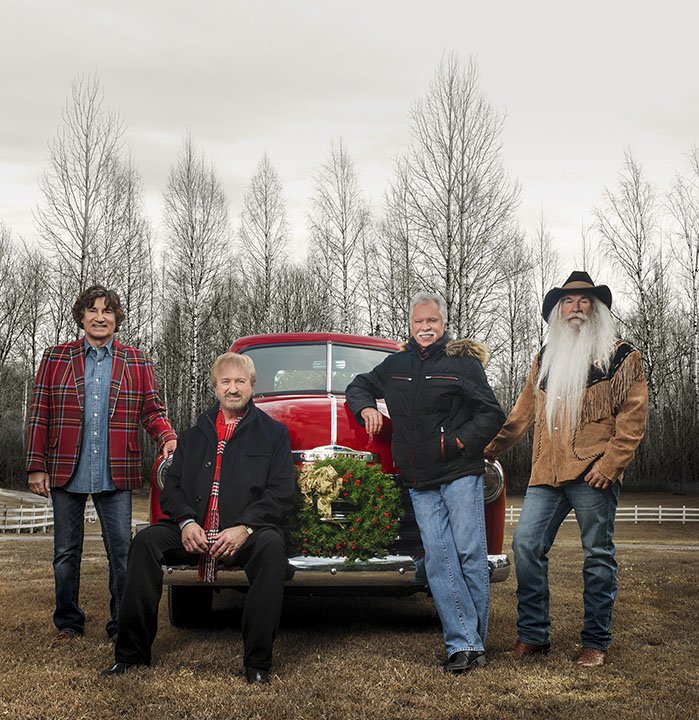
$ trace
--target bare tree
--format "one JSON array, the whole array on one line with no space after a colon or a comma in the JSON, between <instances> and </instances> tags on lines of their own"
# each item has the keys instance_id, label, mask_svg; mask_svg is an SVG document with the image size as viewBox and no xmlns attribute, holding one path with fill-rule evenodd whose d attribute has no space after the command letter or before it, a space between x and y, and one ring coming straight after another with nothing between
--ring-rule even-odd
<instances>
[{"instance_id":1,"label":"bare tree","mask_svg":"<svg viewBox=\"0 0 699 720\"><path fill-rule=\"evenodd\" d=\"M554 286L559 274L559 257L553 246L551 234L547 226L543 210L539 214L537 225L531 245L532 251L532 266L534 279L533 290L535 294L537 307L542 308L544 295ZM537 315L537 338L539 347L543 346L546 329L545 321L540 312Z\"/></svg>"},{"instance_id":2,"label":"bare tree","mask_svg":"<svg viewBox=\"0 0 699 720\"><path fill-rule=\"evenodd\" d=\"M22 476L23 446L23 427L25 418L28 389L25 381L26 371L23 354L31 329L32 310L36 297L29 294L35 290L28 282L28 273L23 262L22 248L14 239L10 228L0 221L0 485L13 487Z\"/></svg>"},{"instance_id":3,"label":"bare tree","mask_svg":"<svg viewBox=\"0 0 699 720\"><path fill-rule=\"evenodd\" d=\"M126 308L127 318L123 331L125 341L152 349L152 333L150 323L154 287L150 230L141 205L141 181L131 159L122 160L123 124L117 112L103 110L103 96L97 77L78 78L73 84L56 138L49 145L50 167L39 182L44 197L36 215L38 232L51 258L53 271L47 279L52 288L51 311L54 317L55 343L63 340L76 329L69 316L70 305L77 293L93 282L106 284L117 289Z\"/></svg>"},{"instance_id":4,"label":"bare tree","mask_svg":"<svg viewBox=\"0 0 699 720\"><path fill-rule=\"evenodd\" d=\"M414 294L426 286L421 274L422 264L422 251L419 242L420 234L412 218L410 207L407 169L405 158L400 158L396 165L396 175L387 192L385 204L385 215L378 227L376 277L380 287L379 300L382 308L381 321L384 334L390 337L402 337L410 334L409 312L411 299Z\"/></svg>"},{"instance_id":5,"label":"bare tree","mask_svg":"<svg viewBox=\"0 0 699 720\"><path fill-rule=\"evenodd\" d=\"M239 236L241 246L245 250L255 284L260 285L261 301L256 306L260 319L258 326L258 331L268 331L271 322L273 299L273 290L279 269L284 260L288 236L288 229L281 183L278 176L267 155L264 154L248 187L244 197Z\"/></svg>"},{"instance_id":6,"label":"bare tree","mask_svg":"<svg viewBox=\"0 0 699 720\"><path fill-rule=\"evenodd\" d=\"M128 344L132 344L151 352L153 345L154 329L153 318L156 276L154 264L151 229L142 206L142 181L131 159L113 161L111 169L110 193L105 203L104 231L100 241L99 262L96 266L98 278L118 290L126 316L126 321L120 332L121 339Z\"/></svg>"},{"instance_id":7,"label":"bare tree","mask_svg":"<svg viewBox=\"0 0 699 720\"><path fill-rule=\"evenodd\" d=\"M180 154L171 168L165 193L165 224L168 236L167 253L167 293L170 309L170 322L176 318L182 327L181 339L186 349L186 362L181 371L186 380L186 392L189 424L195 423L204 393L202 357L204 353L202 345L214 300L217 281L217 271L221 266L229 240L229 227L227 202L223 187L212 166L196 148L192 139L189 135L184 141Z\"/></svg>"},{"instance_id":8,"label":"bare tree","mask_svg":"<svg viewBox=\"0 0 699 720\"><path fill-rule=\"evenodd\" d=\"M21 283L19 258L16 246L12 239L12 233L8 226L0 221L0 373L11 358L18 339L26 329L27 318L24 312L24 305L26 290Z\"/></svg>"},{"instance_id":9,"label":"bare tree","mask_svg":"<svg viewBox=\"0 0 699 720\"><path fill-rule=\"evenodd\" d=\"M366 332L371 335L381 335L380 288L378 283L379 261L376 239L373 229L370 224L360 238L359 257L358 265L360 296L358 300L358 304L366 321Z\"/></svg>"},{"instance_id":10,"label":"bare tree","mask_svg":"<svg viewBox=\"0 0 699 720\"><path fill-rule=\"evenodd\" d=\"M493 386L503 408L507 412L513 407L526 381L532 358L539 346L537 334L537 320L539 304L534 291L535 278L532 251L524 245L513 245L510 253L504 258L502 269L504 280L499 305L500 311L493 319L493 328L489 343L493 358L488 368L488 374L493 380ZM519 490L526 488L531 466L531 446L529 441L517 445L507 454L508 487Z\"/></svg>"},{"instance_id":11,"label":"bare tree","mask_svg":"<svg viewBox=\"0 0 699 720\"><path fill-rule=\"evenodd\" d=\"M538 349L537 324L536 320L538 300L533 292L533 260L531 251L522 246L515 245L503 262L504 286L500 305L502 309L496 320L491 345L493 353L493 363L499 370L499 384L501 388L501 398L505 407L510 409L524 386L533 354Z\"/></svg>"},{"instance_id":12,"label":"bare tree","mask_svg":"<svg viewBox=\"0 0 699 720\"><path fill-rule=\"evenodd\" d=\"M690 346L689 366L692 395L692 415L694 426L699 426L699 147L694 146L689 155L689 171L687 177L677 176L673 187L668 196L667 205L674 224L673 233L673 251L679 270L684 304L684 315L689 319L689 330L688 334Z\"/></svg>"},{"instance_id":13,"label":"bare tree","mask_svg":"<svg viewBox=\"0 0 699 720\"><path fill-rule=\"evenodd\" d=\"M522 241L514 216L519 197L519 188L509 177L502 164L501 138L503 119L493 111L479 91L477 69L473 60L464 68L453 53L440 64L429 87L426 97L413 106L410 121L412 142L406 161L407 210L411 223L417 228L424 251L424 276L428 283L444 296L449 314L449 321L456 334L487 335L492 324L490 316L503 279L502 262L511 244Z\"/></svg>"},{"instance_id":14,"label":"bare tree","mask_svg":"<svg viewBox=\"0 0 699 720\"><path fill-rule=\"evenodd\" d=\"M49 143L49 167L39 182L43 200L36 214L38 234L52 254L61 273L67 280L73 295L95 278L95 270L101 264L97 254L101 237L105 230L105 206L109 203L112 190L113 164L121 151L123 130L122 121L116 112L103 110L103 95L96 77L80 77L73 84L71 94L63 111L62 120L56 138Z\"/></svg>"},{"instance_id":15,"label":"bare tree","mask_svg":"<svg viewBox=\"0 0 699 720\"><path fill-rule=\"evenodd\" d=\"M75 282L64 273L59 259L49 257L45 259L45 272L46 286L45 290L46 334L46 345L54 345L64 342L72 337L77 337L80 332L71 314L71 309L78 293Z\"/></svg>"},{"instance_id":16,"label":"bare tree","mask_svg":"<svg viewBox=\"0 0 699 720\"><path fill-rule=\"evenodd\" d=\"M275 277L274 292L274 311L270 319L269 332L286 332L327 331L331 326L329 311L330 303L326 294L326 286L312 265L298 265L284 262L280 267ZM259 319L255 306L261 302L261 286L246 283L244 288L238 288L227 280L221 291L236 299L233 303L221 308L220 313L221 324L230 328L240 336L260 332L258 325ZM231 340L229 335L227 342Z\"/></svg>"},{"instance_id":17,"label":"bare tree","mask_svg":"<svg viewBox=\"0 0 699 720\"><path fill-rule=\"evenodd\" d=\"M581 225L581 251L580 256L574 255L574 264L576 268L586 271L592 278L596 278L600 276L600 259L597 246L591 235L592 229L583 223Z\"/></svg>"},{"instance_id":18,"label":"bare tree","mask_svg":"<svg viewBox=\"0 0 699 720\"><path fill-rule=\"evenodd\" d=\"M606 207L593 210L596 220L595 227L601 238L603 250L626 279L634 306L632 314L633 320L629 328L643 355L646 365L650 395L655 407L658 403L658 386L656 376L657 360L663 346L662 335L663 326L656 323L663 314L663 309L656 304L665 297L655 286L663 277L663 264L657 246L658 223L657 216L658 205L655 191L643 176L642 169L632 156L630 151L626 151L624 166L620 175L616 194L605 188L603 195Z\"/></svg>"},{"instance_id":19,"label":"bare tree","mask_svg":"<svg viewBox=\"0 0 699 720\"><path fill-rule=\"evenodd\" d=\"M356 331L358 324L358 307L357 288L360 274L358 249L369 226L369 209L361 193L353 163L342 141L332 142L330 157L315 177L316 187L309 218L316 269L325 284L327 296L331 299L331 310L337 319L336 327L345 332Z\"/></svg>"},{"instance_id":20,"label":"bare tree","mask_svg":"<svg viewBox=\"0 0 699 720\"><path fill-rule=\"evenodd\" d=\"M325 331L331 326L330 311L330 299L326 294L327 288L312 266L287 265L282 268L279 278L275 316L277 323L275 331L282 332Z\"/></svg>"},{"instance_id":21,"label":"bare tree","mask_svg":"<svg viewBox=\"0 0 699 720\"><path fill-rule=\"evenodd\" d=\"M25 321L23 330L17 339L17 351L23 368L24 378L24 388L22 396L22 416L23 422L27 419L28 403L32 386L43 348L50 343L47 324L47 314L48 294L47 287L49 264L39 248L23 243L18 253L19 275L18 280L24 295L22 309Z\"/></svg>"}]
</instances>

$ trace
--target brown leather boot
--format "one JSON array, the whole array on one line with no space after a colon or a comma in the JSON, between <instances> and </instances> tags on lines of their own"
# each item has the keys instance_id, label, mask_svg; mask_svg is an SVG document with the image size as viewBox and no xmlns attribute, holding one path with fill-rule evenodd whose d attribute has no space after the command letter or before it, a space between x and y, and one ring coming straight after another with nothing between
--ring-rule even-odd
<instances>
[{"instance_id":1,"label":"brown leather boot","mask_svg":"<svg viewBox=\"0 0 699 720\"><path fill-rule=\"evenodd\" d=\"M587 647L583 647L582 651L577 660L577 664L586 667L596 667L605 665L607 658L607 652L599 649Z\"/></svg>"},{"instance_id":2,"label":"brown leather boot","mask_svg":"<svg viewBox=\"0 0 699 720\"><path fill-rule=\"evenodd\" d=\"M516 660L520 660L527 656L536 655L545 655L549 653L551 647L550 643L540 644L531 644L518 640L511 652L511 656Z\"/></svg>"}]
</instances>

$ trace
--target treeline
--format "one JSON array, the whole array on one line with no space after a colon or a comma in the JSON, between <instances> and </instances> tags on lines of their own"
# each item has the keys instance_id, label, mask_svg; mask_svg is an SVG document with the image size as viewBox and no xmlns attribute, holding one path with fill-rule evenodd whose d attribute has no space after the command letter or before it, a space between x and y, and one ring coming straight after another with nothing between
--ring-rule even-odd
<instances>
[{"instance_id":1,"label":"treeline","mask_svg":"<svg viewBox=\"0 0 699 720\"><path fill-rule=\"evenodd\" d=\"M330 330L405 338L408 334L409 298L420 289L437 290L447 302L451 334L484 340L494 353L488 373L505 410L510 409L523 386L532 358L546 336L540 310L543 294L575 268L560 265L543 215L528 237L517 220L520 187L506 170L501 142L504 118L490 106L480 88L476 66L450 55L439 65L423 98L409 110L410 145L396 162L379 207L370 207L347 146L340 140L331 142L327 161L317 169L308 214L307 257L295 263L286 256L289 233L282 185L270 157L264 154L244 194L240 217L230 218L228 198L214 164L188 135L172 162L163 195L164 221L158 243L144 208L142 182L135 163L125 149L126 127L118 113L107 109L96 77L75 80L56 136L50 141L48 164L40 183L42 198L36 213L36 243L20 242L6 225L0 225L0 485L23 487L22 430L33 378L44 347L78 336L69 309L80 290L96 281L118 290L128 315L118 339L153 354L162 395L177 429L187 427L211 398L207 376L211 361L237 337L258 332ZM628 152L618 178L601 196L592 227L584 228L575 267L612 284L621 331L643 351L651 390L649 433L628 475L627 487L685 491L698 476L699 376L699 149L690 150L688 165L664 193L646 181L640 165ZM512 489L522 490L528 477L529 449L524 442L505 459Z\"/></svg>"}]
</instances>

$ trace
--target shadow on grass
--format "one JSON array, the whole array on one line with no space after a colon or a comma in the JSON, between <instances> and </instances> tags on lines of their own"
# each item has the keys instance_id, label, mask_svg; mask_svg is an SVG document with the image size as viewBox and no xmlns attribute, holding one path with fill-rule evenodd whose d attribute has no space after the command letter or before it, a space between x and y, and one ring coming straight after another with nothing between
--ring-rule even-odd
<instances>
[{"instance_id":1,"label":"shadow on grass","mask_svg":"<svg viewBox=\"0 0 699 720\"><path fill-rule=\"evenodd\" d=\"M403 597L386 597L288 596L284 599L280 628L284 630L304 630L308 632L319 632L330 638L334 634L345 636L347 632L372 634L381 629L418 632L422 630L433 632L441 626L432 601L424 593ZM214 594L212 611L208 617L202 619L195 627L202 629L240 629L245 594L235 590L223 590Z\"/></svg>"}]
</instances>

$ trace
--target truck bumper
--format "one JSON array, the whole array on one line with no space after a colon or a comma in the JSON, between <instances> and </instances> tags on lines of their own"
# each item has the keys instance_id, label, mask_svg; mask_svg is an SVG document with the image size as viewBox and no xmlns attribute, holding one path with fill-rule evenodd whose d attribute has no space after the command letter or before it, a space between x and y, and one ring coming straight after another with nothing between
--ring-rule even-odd
<instances>
[{"instance_id":1,"label":"truck bumper","mask_svg":"<svg viewBox=\"0 0 699 720\"><path fill-rule=\"evenodd\" d=\"M372 588L410 592L426 589L421 565L409 556L390 555L385 557L350 563L339 557L315 558L300 556L289 558L290 574L293 569L293 574L284 584L289 589L306 588L310 591L326 588L365 588L370 595ZM164 565L164 585L201 586L205 585L198 578L197 568L189 565ZM207 587L234 588L246 588L249 584L243 569L237 566L221 564L215 582L207 583ZM506 555L488 555L491 582L502 582L509 576L510 564Z\"/></svg>"}]
</instances>

